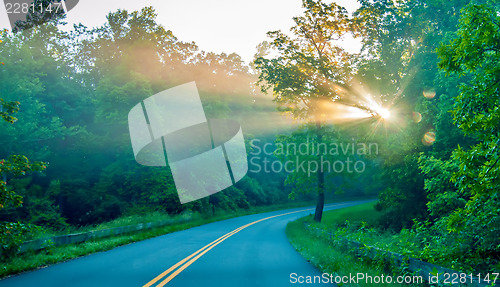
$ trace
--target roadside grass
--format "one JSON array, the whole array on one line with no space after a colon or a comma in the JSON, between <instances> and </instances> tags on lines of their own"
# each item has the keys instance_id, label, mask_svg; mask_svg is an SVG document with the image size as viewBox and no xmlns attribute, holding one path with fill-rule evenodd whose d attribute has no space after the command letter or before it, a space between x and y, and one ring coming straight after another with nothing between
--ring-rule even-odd
<instances>
[{"instance_id":1,"label":"roadside grass","mask_svg":"<svg viewBox=\"0 0 500 287\"><path fill-rule=\"evenodd\" d=\"M445 242L435 238L429 239L428 231L415 229L403 229L399 232L395 232L378 228L376 223L379 217L378 212L373 209L369 210L360 210L363 206L356 208L348 208L335 215L333 212L327 216L326 220L320 224L313 223L310 225L344 239L357 242L383 250L400 254L406 257L419 259L426 262L468 274L481 274L498 273L500 269L498 256L493 255L489 258L482 257L466 252L460 255L448 252L448 246Z\"/></svg>"},{"instance_id":2,"label":"roadside grass","mask_svg":"<svg viewBox=\"0 0 500 287\"><path fill-rule=\"evenodd\" d=\"M355 206L324 212L321 224L325 226L331 226L348 221L353 222L359 222L363 221L370 225L375 224L379 217L380 217L380 213L374 209L375 202L371 202Z\"/></svg>"},{"instance_id":3,"label":"roadside grass","mask_svg":"<svg viewBox=\"0 0 500 287\"><path fill-rule=\"evenodd\" d=\"M380 215L374 208L375 203L372 202L351 207L325 212L321 223L314 222L312 217L306 217L290 223L287 227L287 233L292 244L303 256L324 272L330 273L334 272L342 276L360 272L373 276L381 274L401 276L415 276L416 272L410 272L407 266L393 266L382 259L373 260L365 257L362 250L348 248L341 242L352 241L383 250L400 254L408 258L414 258L440 266L468 274L498 274L500 266L497 261L491 260L487 263L487 258L469 257L465 256L459 259L447 255L446 246L441 243L426 241L425 233L421 234L419 230L413 230L403 229L397 233L377 228ZM429 286L427 282L412 285L415 286ZM333 235L336 239L332 240L329 235ZM363 284L359 286L373 286L368 284ZM387 286L395 286L395 284L387 284ZM375 284L380 287L385 284ZM433 248L430 253L428 248Z\"/></svg>"},{"instance_id":4,"label":"roadside grass","mask_svg":"<svg viewBox=\"0 0 500 287\"><path fill-rule=\"evenodd\" d=\"M125 234L116 236L98 239L92 239L79 244L64 245L56 247L49 247L40 251L30 251L6 260L1 260L2 267L0 270L0 278L26 271L32 270L50 265L56 263L72 259L94 253L110 250L116 247L144 240L166 234L198 226L212 222L226 219L231 217L229 214L208 219L200 217L196 218L189 222L161 227L134 233Z\"/></svg>"},{"instance_id":5,"label":"roadside grass","mask_svg":"<svg viewBox=\"0 0 500 287\"><path fill-rule=\"evenodd\" d=\"M362 226L368 226L376 222L380 215L374 208L374 202L373 202L326 212L323 215L322 223L319 224L313 223L313 216L308 216L289 223L286 230L287 235L291 243L300 254L318 268L322 272L339 276L356 276L357 273L363 273L373 277L378 276L394 275L401 270L394 270L382 262L359 257L353 252L335 244L325 236L311 232L306 228L305 224L310 224L315 227L325 230L332 230L332 227L341 226L347 222L350 224L358 224ZM359 282L359 285L354 283L338 284L340 286L385 286L381 283L373 283ZM393 284L387 284L387 286L396 286Z\"/></svg>"},{"instance_id":6,"label":"roadside grass","mask_svg":"<svg viewBox=\"0 0 500 287\"><path fill-rule=\"evenodd\" d=\"M33 239L43 238L71 233L91 231L149 222L154 222L171 219L173 223L169 225L136 232L109 237L89 240L82 243L57 246L51 246L39 251L31 251L17 255L11 258L0 258L0 279L5 277L23 272L45 267L52 264L65 261L98 252L106 251L116 247L183 230L209 223L246 215L268 212L291 208L295 208L313 205L315 202L291 202L291 203L269 206L255 207L249 210L221 211L216 212L215 216L196 213L191 214L191 220L185 222L185 214L174 217L158 212L154 212L150 214L127 216L95 226L90 226L79 228L74 228L57 232L45 232L37 234ZM362 198L343 198L336 201L329 201L329 203L352 200L358 200Z\"/></svg>"},{"instance_id":7,"label":"roadside grass","mask_svg":"<svg viewBox=\"0 0 500 287\"><path fill-rule=\"evenodd\" d=\"M386 231L376 228L381 213L374 209L375 202L372 202L338 210L333 210L325 213L320 224L311 221L311 225L327 232L331 232L350 240L357 241L367 245L377 247L389 251L409 256L416 254L417 250L421 247L421 243L414 241L417 239L410 236L408 230L404 229L399 233L395 233L390 231Z\"/></svg>"},{"instance_id":8,"label":"roadside grass","mask_svg":"<svg viewBox=\"0 0 500 287\"><path fill-rule=\"evenodd\" d=\"M202 213L187 211L177 215L170 215L165 212L155 211L149 212L143 211L137 214L122 216L113 220L94 225L80 226L72 226L59 230L52 230L45 228L38 228L25 237L23 241L48 238L57 236L95 231L145 223L165 221L170 221L174 224L184 223L189 216L193 222L200 220L207 223L215 221L219 221L228 218L283 209L299 207L316 204L315 202L301 201L299 202L292 202L268 206L251 207L249 210L241 209L229 211L227 210L216 210L214 217L211 213L202 214ZM205 219L213 219L213 221L203 221ZM351 200L357 200L355 198Z\"/></svg>"},{"instance_id":9,"label":"roadside grass","mask_svg":"<svg viewBox=\"0 0 500 287\"><path fill-rule=\"evenodd\" d=\"M40 228L29 234L24 241L47 238L64 235L94 231L96 231L131 225L135 225L143 223L166 221L170 221L174 224L178 222L184 222L189 217L193 217L197 218L203 216L198 213L181 213L181 214L172 216L164 212L154 211L153 212L131 215L126 215L107 222L100 223L100 224L76 227L72 226L59 230L52 230L44 228Z\"/></svg>"},{"instance_id":10,"label":"roadside grass","mask_svg":"<svg viewBox=\"0 0 500 287\"><path fill-rule=\"evenodd\" d=\"M322 272L338 276L348 276L354 273L365 273L371 276L384 274L382 268L375 266L370 266L348 253L343 252L335 248L324 238L307 232L304 226L304 218L296 221L289 223L286 230L287 235L291 243L298 252ZM359 286L354 284L346 284L342 286ZM367 286L375 286L380 284L364 285Z\"/></svg>"}]
</instances>

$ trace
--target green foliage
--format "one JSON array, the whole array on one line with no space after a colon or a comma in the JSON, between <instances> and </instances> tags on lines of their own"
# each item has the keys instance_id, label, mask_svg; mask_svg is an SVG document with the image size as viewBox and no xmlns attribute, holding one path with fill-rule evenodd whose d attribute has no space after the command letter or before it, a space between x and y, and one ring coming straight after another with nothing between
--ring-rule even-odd
<instances>
[{"instance_id":1,"label":"green foliage","mask_svg":"<svg viewBox=\"0 0 500 287\"><path fill-rule=\"evenodd\" d=\"M9 189L7 185L7 177L16 177L23 176L29 173L33 172L42 171L46 169L46 163L40 162L30 162L25 156L13 155L6 159L0 160L0 174L4 177L2 182L0 180L0 190L1 194L0 199L0 209L5 208L7 205L20 206L22 203L21 197L15 193L15 191Z\"/></svg>"},{"instance_id":2,"label":"green foliage","mask_svg":"<svg viewBox=\"0 0 500 287\"><path fill-rule=\"evenodd\" d=\"M385 160L384 177L388 188L381 193L377 209L383 212L379 226L402 230L398 235L415 256L431 262L440 262L449 267L464 270L490 270L498 263L499 233L498 211L499 169L498 165L499 119L499 31L498 3L491 1L476 1L474 5L467 1L406 1L361 1L361 8L354 14L361 28L359 32L363 39L364 49L370 56L361 60L357 76L384 95L397 94L395 106L403 116L402 132L388 136L381 152ZM427 132L432 132L431 143L422 136Z\"/></svg>"},{"instance_id":3,"label":"green foliage","mask_svg":"<svg viewBox=\"0 0 500 287\"><path fill-rule=\"evenodd\" d=\"M311 161L316 161L317 156L311 153L304 154L299 151L295 152L287 152L286 147L293 144L297 146L302 145L306 145L309 149L313 146L318 144L317 139L314 134L307 129L299 129L290 135L281 135L277 137L276 144L285 147L285 151L286 152L276 150L275 153L277 157L286 167L286 169L292 171L288 174L284 184L292 186L292 189L289 195L290 198L294 198L300 193L305 194L317 191L317 178L314 176L317 172L312 171L307 167L307 163ZM297 166L304 162L306 163L305 168L300 168Z\"/></svg>"},{"instance_id":4,"label":"green foliage","mask_svg":"<svg viewBox=\"0 0 500 287\"><path fill-rule=\"evenodd\" d=\"M423 177L418 168L418 158L414 155L406 155L402 163L390 167L385 170L385 179L389 187L378 195L380 200L376 205L376 209L384 212L379 221L380 226L386 228L390 228L397 231L403 228L410 228L413 223L414 218L422 219L426 217L426 212L425 207L426 201L426 195L422 189L423 183Z\"/></svg>"},{"instance_id":5,"label":"green foliage","mask_svg":"<svg viewBox=\"0 0 500 287\"><path fill-rule=\"evenodd\" d=\"M11 155L6 159L0 159L0 175L3 177L0 180L0 210L10 206L17 207L22 204L22 197L7 185L7 178L24 176L33 172L42 171L46 169L46 163L40 162L30 162L26 156L16 155ZM25 235L32 231L32 227L21 223L0 222L0 240L2 256L9 257L13 256L19 251L19 247ZM18 120L11 114L19 112L19 102L8 102L0 98L0 115L2 119L11 124Z\"/></svg>"},{"instance_id":6,"label":"green foliage","mask_svg":"<svg viewBox=\"0 0 500 287\"><path fill-rule=\"evenodd\" d=\"M6 159L0 159L0 174L4 178L0 180L0 210L10 206L17 207L23 203L22 198L16 191L7 185L7 178L23 176L30 172L42 171L46 169L46 164L41 162L30 162L25 156L13 155ZM19 250L20 245L27 234L32 232L32 226L20 223L4 222L0 222L0 239L1 247L0 252L2 256L9 257L15 255Z\"/></svg>"},{"instance_id":7,"label":"green foliage","mask_svg":"<svg viewBox=\"0 0 500 287\"><path fill-rule=\"evenodd\" d=\"M11 124L17 121L17 120L18 119L11 115L19 111L19 107L20 103L18 102L6 102L5 100L1 99L0 100L0 117L4 120Z\"/></svg>"},{"instance_id":8,"label":"green foliage","mask_svg":"<svg viewBox=\"0 0 500 287\"><path fill-rule=\"evenodd\" d=\"M455 190L442 190L448 183L450 173L441 175L442 169L425 162L432 157L420 154L432 152L436 160L446 160L458 144L467 146L474 142L455 126L449 110L456 104L453 97L459 93L458 86L467 79L445 78L443 73L438 68L439 59L436 50L440 45L442 40L450 37L456 30L459 19L459 10L466 5L468 1L421 1L405 0L403 1L361 1L361 7L354 14L360 24L363 47L369 56L361 60L358 75L362 81L381 94L394 99L394 110L398 110L398 114L402 131L394 133L381 140L386 142L381 153L385 161L384 176L388 189L381 193L378 209L385 213L380 225L398 230L403 227L410 228L413 224L413 219L427 220L429 216L438 216L448 207L442 202L438 204L432 201L440 197L443 202L447 198L456 199L450 193L445 196L439 194ZM425 208L435 204L432 211ZM433 178L435 174L440 174L440 178ZM452 206L459 204L453 200ZM424 186L424 175L427 181ZM425 138L430 136L430 142Z\"/></svg>"},{"instance_id":9,"label":"green foliage","mask_svg":"<svg viewBox=\"0 0 500 287\"><path fill-rule=\"evenodd\" d=\"M334 2L327 4L319 1L303 0L304 15L294 18L295 25L291 29L293 38L280 31L269 32L268 36L272 39L270 46L278 52L278 56L271 59L260 57L255 60L255 64L259 73L259 82L264 93L272 87L274 101L278 103L281 110L290 112L297 118L309 120L316 122L321 113L321 103L335 101L339 98L338 90L332 89L332 85L345 85L349 82L352 72L351 56L335 43L344 37L343 35L356 29L354 23L348 18L346 10Z\"/></svg>"},{"instance_id":10,"label":"green foliage","mask_svg":"<svg viewBox=\"0 0 500 287\"><path fill-rule=\"evenodd\" d=\"M3 257L7 258L12 257L18 253L21 244L24 240L25 236L31 232L32 232L32 226L19 223L6 222L4 223L0 223L0 252Z\"/></svg>"},{"instance_id":11,"label":"green foliage","mask_svg":"<svg viewBox=\"0 0 500 287\"><path fill-rule=\"evenodd\" d=\"M7 182L7 178L24 176L29 173L46 170L46 163L40 162L30 162L25 156L13 155L8 158L0 160L0 174L3 178L0 181L0 210L10 206L17 207L23 203L22 198L16 191L8 186ZM18 223L6 222L0 222L0 240L1 246L0 253L6 257L14 256L19 250L20 245L27 234L31 233L33 228L31 225L26 225L19 222Z\"/></svg>"},{"instance_id":12,"label":"green foliage","mask_svg":"<svg viewBox=\"0 0 500 287\"><path fill-rule=\"evenodd\" d=\"M121 10L109 14L105 26L90 30L80 25L70 32L63 32L53 23L38 25L49 15L38 15L29 25L36 24L37 28L3 35L0 56L7 64L0 71L0 117L16 125L0 124L0 143L1 205L0 220L29 222L53 231L96 224L138 212L164 212L178 214L188 210L212 215L286 201L286 193L295 196L318 191L320 207L325 191L341 192L355 189L362 194L370 184L377 190L383 188L377 208L381 213L377 226L399 232L399 247L405 252L456 266L480 265L484 268L493 266L498 255L500 230L498 198L500 169L499 136L499 27L498 6L491 1L476 1L478 5L467 5L470 1L412 0L390 1L360 1L361 7L351 18L345 9L334 3L303 0L304 13L294 19L295 24L290 33L270 32L271 43L262 44L252 68L258 73L258 80L237 54L218 54L201 51L194 43L182 42L170 31L156 23L156 12L150 7L131 13ZM180 205L169 169L139 166L133 159L127 127L127 112L138 102L164 89L195 80L208 117L232 117L247 125L247 118L260 118L254 135L273 142L277 128L265 121L277 122L268 114L272 107L252 85L257 80L262 90L271 91L280 111L293 116L304 125L276 139L276 144L337 142L366 134L367 129L376 129L366 139L380 144L380 158L371 158L373 168L364 175L326 175L319 172L312 176L299 170L288 174L254 174L225 191L186 205ZM334 102L348 103L349 93L356 93L353 83L360 84L389 103L395 119L385 132L368 125L349 132L327 126L328 105ZM337 44L348 32L361 37L364 47L361 55L350 55ZM349 234L359 229L361 235L376 238L379 234L369 225L347 224L338 228ZM52 163L43 177L38 174L47 164L27 161L29 157ZM296 159L290 154L275 154L283 162ZM317 155L300 155L300 160L317 160ZM383 159L384 171L376 169ZM436 136L424 141L426 133Z\"/></svg>"},{"instance_id":13,"label":"green foliage","mask_svg":"<svg viewBox=\"0 0 500 287\"><path fill-rule=\"evenodd\" d=\"M500 59L500 41L498 7L493 4L486 4L482 5L470 4L463 10L456 35L449 44L442 45L439 50L440 60L439 66L448 73L455 73L468 78L471 82L460 86L460 93L456 98L453 111L454 121L461 130L477 139L478 143L469 148L458 147L453 153L450 160L451 164L455 165L451 180L456 187L456 192L467 200L464 206L454 209L450 215L442 219L450 236L460 234L459 242L470 246L469 252L470 256L486 256L497 253L500 242L497 235L500 231L500 222L497 215L499 209L498 196L500 174L498 146L500 135L498 124L500 115L500 95L498 91L500 84L500 67L498 63Z\"/></svg>"},{"instance_id":14,"label":"green foliage","mask_svg":"<svg viewBox=\"0 0 500 287\"><path fill-rule=\"evenodd\" d=\"M378 243L387 242L388 233L380 234L374 229L372 224L376 224L377 219L381 214L373 209L374 203L369 203L325 212L322 224L313 223L311 217L306 217L292 222L287 225L286 233L291 243L299 253L324 272L341 276L345 276L355 271L373 276L388 275L396 276L403 275L416 275L408 272L406 266L394 266L389 258L381 256L371 258L367 255L371 253L368 245L375 246L374 242ZM360 248L350 245L346 239L366 243L364 248ZM383 283L366 282L360 279L359 286L379 286ZM418 242L412 240L403 242L407 244Z\"/></svg>"},{"instance_id":15,"label":"green foliage","mask_svg":"<svg viewBox=\"0 0 500 287\"><path fill-rule=\"evenodd\" d=\"M451 160L443 161L432 156L428 156L421 154L418 160L419 167L426 178L425 180L424 187L427 193L427 198L429 201L427 205L430 215L435 218L439 218L448 215L455 210L459 208L464 208L468 195L464 194L459 194L455 185L451 180L453 174L457 172L458 168L456 161Z\"/></svg>"},{"instance_id":16,"label":"green foliage","mask_svg":"<svg viewBox=\"0 0 500 287\"><path fill-rule=\"evenodd\" d=\"M37 173L29 177L12 178L14 174L8 174L8 186L2 194L5 200L12 200L0 212L0 220L27 222L42 226L45 233L62 232L111 220L136 212L164 212L178 214L186 210L210 214L214 208L218 214L242 209L246 210L254 206L286 202L286 191L282 190L283 177L270 178L260 174L242 180L235 186L212 197L184 205L180 204L170 170L166 168L154 168L141 166L134 161L128 132L127 115L131 108L142 100L162 90L195 80L208 118L234 117L244 124L248 124L247 117L258 118L253 112L263 106L250 104L259 94L253 86L254 77L237 54L219 54L201 51L195 44L180 41L171 32L157 23L155 9L148 7L134 12L119 10L108 15L106 24L99 28L89 29L81 25L68 32L59 29L59 18L49 14L31 15L27 22L18 23L17 32L1 34L3 43L0 47L0 56L8 64L0 70L0 87L2 91L1 116L12 122L18 118L15 125L0 125L0 134L9 135L0 139L0 158L8 159L11 155L24 154L29 158L36 158L50 163L50 168L42 175ZM23 108L13 117L18 110L19 101Z\"/></svg>"},{"instance_id":17,"label":"green foliage","mask_svg":"<svg viewBox=\"0 0 500 287\"><path fill-rule=\"evenodd\" d=\"M448 89L450 84L460 86L459 90L451 93L454 99L449 96L439 98L440 112L435 119L438 135L432 153L419 155L418 165L425 178L424 185L427 201L428 219L415 222L412 236L422 242L422 247L413 252L431 262L443 262L449 267L466 271L488 271L498 264L499 233L498 206L498 155L497 151L498 139L498 73L498 14L494 4L487 5L468 4L462 11L457 31L448 35L449 43L442 44L438 50L440 59L439 66L446 72L447 78L441 73L437 75L436 81ZM452 108L452 114L447 113Z\"/></svg>"},{"instance_id":18,"label":"green foliage","mask_svg":"<svg viewBox=\"0 0 500 287\"><path fill-rule=\"evenodd\" d=\"M479 135L480 139L494 137L498 132L498 94L497 90L499 66L498 65L500 44L499 46L500 35L498 24L499 19L494 8L483 5L470 5L463 12L456 38L450 44L441 46L439 50L441 61L439 65L449 73L457 73L461 75L468 75L471 79L470 84L460 86L460 94L455 101L454 119L459 127L467 134L473 134L479 131L485 131Z\"/></svg>"}]
</instances>

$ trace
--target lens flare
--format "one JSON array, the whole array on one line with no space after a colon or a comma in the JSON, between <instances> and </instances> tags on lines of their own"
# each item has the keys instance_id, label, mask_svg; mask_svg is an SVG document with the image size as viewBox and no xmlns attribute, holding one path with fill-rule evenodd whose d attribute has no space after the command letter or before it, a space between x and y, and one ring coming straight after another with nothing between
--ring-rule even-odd
<instances>
[{"instance_id":1,"label":"lens flare","mask_svg":"<svg viewBox=\"0 0 500 287\"><path fill-rule=\"evenodd\" d=\"M433 145L436 139L436 135L434 131L430 131L426 133L425 134L422 139L422 143L426 146L430 146Z\"/></svg>"},{"instance_id":2,"label":"lens flare","mask_svg":"<svg viewBox=\"0 0 500 287\"><path fill-rule=\"evenodd\" d=\"M428 89L423 91L423 96L428 99L431 99L435 97L436 95L436 91L433 89Z\"/></svg>"},{"instance_id":3,"label":"lens flare","mask_svg":"<svg viewBox=\"0 0 500 287\"><path fill-rule=\"evenodd\" d=\"M419 123L422 119L422 115L418 112L413 112L413 120L415 123Z\"/></svg>"}]
</instances>

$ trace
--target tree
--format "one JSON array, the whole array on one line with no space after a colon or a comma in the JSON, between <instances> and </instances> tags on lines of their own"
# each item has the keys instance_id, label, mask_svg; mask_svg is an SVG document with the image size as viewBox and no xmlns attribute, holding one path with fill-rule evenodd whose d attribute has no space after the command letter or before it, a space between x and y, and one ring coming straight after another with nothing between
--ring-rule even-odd
<instances>
[{"instance_id":1,"label":"tree","mask_svg":"<svg viewBox=\"0 0 500 287\"><path fill-rule=\"evenodd\" d=\"M460 21L459 28L454 38L447 44L442 45L439 49L440 62L439 66L449 74L457 74L469 79L469 83L460 85L460 93L455 99L453 114L455 124L466 134L475 138L478 143L470 147L458 147L453 153L451 158L456 167L451 179L456 186L458 194L465 197L467 201L463 207L455 209L446 219L447 230L449 234L460 235L460 241L469 243L473 252L481 256L498 253L500 226L500 221L498 217L500 191L500 152L498 146L500 142L500 75L500 8L497 2L489 1L484 5L470 4L463 9Z\"/></svg>"},{"instance_id":2,"label":"tree","mask_svg":"<svg viewBox=\"0 0 500 287\"><path fill-rule=\"evenodd\" d=\"M31 172L42 171L46 169L46 164L41 162L30 162L25 156L17 155L12 155L5 159L0 159L0 210L8 206L12 206L16 207L22 205L22 197L8 186L8 178L23 176ZM29 231L30 228L20 223L14 223L4 222L0 224L0 250L6 256L11 256L18 251L20 241L22 236ZM3 120L11 124L18 120L12 115L19 110L19 102L8 102L0 98L0 115Z\"/></svg>"},{"instance_id":3,"label":"tree","mask_svg":"<svg viewBox=\"0 0 500 287\"><path fill-rule=\"evenodd\" d=\"M4 208L8 205L18 206L22 204L22 198L12 190L8 188L7 183L8 178L27 175L27 173L44 170L46 168L46 164L41 162L35 162L31 163L25 156L15 155L11 155L6 159L0 159L0 174L1 178L0 183L0 209ZM18 120L13 115L19 111L20 102L16 101L6 101L2 98L0 98L0 116L6 123L13 124ZM7 32L5 29L2 34Z\"/></svg>"},{"instance_id":4,"label":"tree","mask_svg":"<svg viewBox=\"0 0 500 287\"><path fill-rule=\"evenodd\" d=\"M325 120L326 115L332 111L324 108L330 103L342 100L343 95L340 87L347 86L351 78L353 66L351 56L335 43L348 33L355 31L356 24L350 20L345 9L335 3L327 4L320 1L304 0L303 4L304 12L302 16L293 18L295 24L291 29L291 36L279 31L269 32L268 36L272 39L271 47L275 49L277 56L273 58L258 57L255 61L256 68L260 72L259 80L263 93L272 88L274 100L278 104L281 111L290 113L296 118L313 130L318 144L322 143L326 131ZM318 198L314 220L321 221L324 204L325 180L324 173L321 169L315 172L316 176ZM309 181L303 176L299 176L296 181Z\"/></svg>"},{"instance_id":5,"label":"tree","mask_svg":"<svg viewBox=\"0 0 500 287\"><path fill-rule=\"evenodd\" d=\"M455 32L459 17L458 11L469 1L465 0L456 1L386 0L361 0L361 7L353 14L360 24L360 32L363 42L363 57L360 61L356 77L360 81L385 97L391 98L393 102L393 110L397 110L398 124L401 130L395 132L382 139L385 143L381 147L381 155L384 159L384 177L390 187L381 193L378 207L384 214L381 225L398 229L412 226L415 218L425 220L429 215L426 205L428 200L424 187L424 181L418 161L424 161L428 152L432 152L434 157L443 158L449 156L458 143L464 145L468 143L461 132L453 125L448 112L453 96L458 94L458 86L462 80L455 78L444 78L437 65L439 61L436 51L442 40ZM430 141L425 140L430 136Z\"/></svg>"}]
</instances>

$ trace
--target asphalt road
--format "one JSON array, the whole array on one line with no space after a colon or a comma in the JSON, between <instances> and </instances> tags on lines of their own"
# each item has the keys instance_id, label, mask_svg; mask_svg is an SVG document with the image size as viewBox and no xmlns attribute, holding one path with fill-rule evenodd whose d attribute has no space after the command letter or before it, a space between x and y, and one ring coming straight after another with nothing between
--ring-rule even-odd
<instances>
[{"instance_id":1,"label":"asphalt road","mask_svg":"<svg viewBox=\"0 0 500 287\"><path fill-rule=\"evenodd\" d=\"M322 275L319 271L297 253L287 240L285 229L287 223L314 212L314 207L306 210L302 208L245 216L213 223L123 246L107 251L72 260L35 271L21 274L0 281L0 286L15 286L19 287L44 286L54 287L105 286L135 287L146 286L176 286L187 287L196 286L239 287L254 286L262 287L301 286L328 286L324 284L291 284L291 273L306 276ZM325 210L337 209L362 203L367 201L326 204Z\"/></svg>"}]
</instances>

